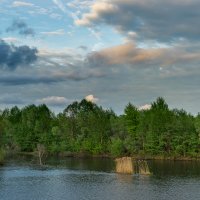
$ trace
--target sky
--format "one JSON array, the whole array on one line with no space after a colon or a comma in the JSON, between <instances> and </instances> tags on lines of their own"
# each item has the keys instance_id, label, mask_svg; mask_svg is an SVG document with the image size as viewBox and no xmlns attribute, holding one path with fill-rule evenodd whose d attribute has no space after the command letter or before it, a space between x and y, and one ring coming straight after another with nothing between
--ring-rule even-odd
<instances>
[{"instance_id":1,"label":"sky","mask_svg":"<svg viewBox=\"0 0 200 200\"><path fill-rule=\"evenodd\" d=\"M193 114L197 114L200 110L200 77L200 0L194 0L63 0L24 0L20 1L8 0L0 0L0 109L9 108L15 105L21 107L31 104L46 104L55 112L60 112L74 101L79 101L84 98L106 108L111 108L118 114L123 113L124 107L130 102L137 106L146 108L158 97L164 97L170 108L184 109Z\"/></svg>"}]
</instances>

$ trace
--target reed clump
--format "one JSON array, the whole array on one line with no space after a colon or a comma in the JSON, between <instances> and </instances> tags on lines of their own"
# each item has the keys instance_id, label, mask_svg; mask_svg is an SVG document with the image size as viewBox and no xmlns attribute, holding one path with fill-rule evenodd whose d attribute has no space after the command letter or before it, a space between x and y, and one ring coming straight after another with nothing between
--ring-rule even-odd
<instances>
[{"instance_id":1,"label":"reed clump","mask_svg":"<svg viewBox=\"0 0 200 200\"><path fill-rule=\"evenodd\" d=\"M132 174L134 173L134 169L133 162L131 157L121 157L123 158L118 158L114 161L116 161L116 172L119 173L128 174Z\"/></svg>"},{"instance_id":2,"label":"reed clump","mask_svg":"<svg viewBox=\"0 0 200 200\"><path fill-rule=\"evenodd\" d=\"M149 168L147 161L143 160L140 160L136 163L138 163L138 166L139 174L144 175L150 175L151 174Z\"/></svg>"}]
</instances>

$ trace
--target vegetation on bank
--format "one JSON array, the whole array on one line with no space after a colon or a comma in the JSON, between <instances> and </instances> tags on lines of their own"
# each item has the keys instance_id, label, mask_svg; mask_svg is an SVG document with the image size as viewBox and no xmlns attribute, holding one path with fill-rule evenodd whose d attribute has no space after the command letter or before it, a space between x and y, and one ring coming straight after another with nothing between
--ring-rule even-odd
<instances>
[{"instance_id":1,"label":"vegetation on bank","mask_svg":"<svg viewBox=\"0 0 200 200\"><path fill-rule=\"evenodd\" d=\"M195 117L183 110L173 109L171 111L163 98L158 98L151 106L150 110L138 110L137 107L130 103L125 107L123 115L118 116L111 110L106 110L93 103L83 100L80 102L74 102L68 106L62 113L56 115L45 105L30 105L20 109L16 106L10 109L6 109L0 112L0 149L29 152L37 151L38 145L42 145L48 153L60 153L64 152L81 153L88 153L94 155L106 154L114 156L135 155L147 156L178 157L190 157L197 158L200 154L200 114Z\"/></svg>"},{"instance_id":2,"label":"vegetation on bank","mask_svg":"<svg viewBox=\"0 0 200 200\"><path fill-rule=\"evenodd\" d=\"M5 153L1 148L0 150L0 164L1 166L4 162Z\"/></svg>"}]
</instances>

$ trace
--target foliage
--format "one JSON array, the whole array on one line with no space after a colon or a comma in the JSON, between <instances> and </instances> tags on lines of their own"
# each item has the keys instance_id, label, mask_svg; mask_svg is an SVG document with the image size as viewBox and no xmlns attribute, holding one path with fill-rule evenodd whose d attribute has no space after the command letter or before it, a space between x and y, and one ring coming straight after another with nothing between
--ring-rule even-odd
<instances>
[{"instance_id":1,"label":"foliage","mask_svg":"<svg viewBox=\"0 0 200 200\"><path fill-rule=\"evenodd\" d=\"M114 156L118 156L138 154L142 154L174 156L186 156L197 157L200 153L200 113L195 117L182 110L170 110L167 104L163 98L159 97L156 101L152 103L150 110L138 110L137 107L130 103L126 106L123 115L118 116L111 110L106 110L96 104L83 100L79 102L74 102L66 107L63 112L56 115L50 111L46 105L30 105L20 109L16 106L10 109L6 109L0 112L0 148L22 151L36 151L38 144L42 145L46 151L51 153L68 152L99 154L110 154Z\"/></svg>"},{"instance_id":2,"label":"foliage","mask_svg":"<svg viewBox=\"0 0 200 200\"><path fill-rule=\"evenodd\" d=\"M124 152L123 153L124 149L124 145L122 140L118 138L117 139L113 139L111 145L111 150L110 151L113 156L117 157L121 156Z\"/></svg>"}]
</instances>

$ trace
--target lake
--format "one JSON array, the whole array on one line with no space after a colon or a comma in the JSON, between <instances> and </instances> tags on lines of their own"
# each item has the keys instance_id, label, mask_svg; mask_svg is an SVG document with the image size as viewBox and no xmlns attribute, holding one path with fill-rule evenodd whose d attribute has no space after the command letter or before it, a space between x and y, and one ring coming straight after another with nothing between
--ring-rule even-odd
<instances>
[{"instance_id":1,"label":"lake","mask_svg":"<svg viewBox=\"0 0 200 200\"><path fill-rule=\"evenodd\" d=\"M196 200L200 199L200 161L148 161L152 174L151 176L133 175L121 175L114 173L115 164L113 160L96 158L92 159L68 158L63 159L53 158L49 158L46 162L46 166L42 167L38 166L36 160L30 156L23 156L15 158L10 158L4 166L0 168L0 200L74 200L156 200L170 200L174 199L187 200Z\"/></svg>"}]
</instances>

